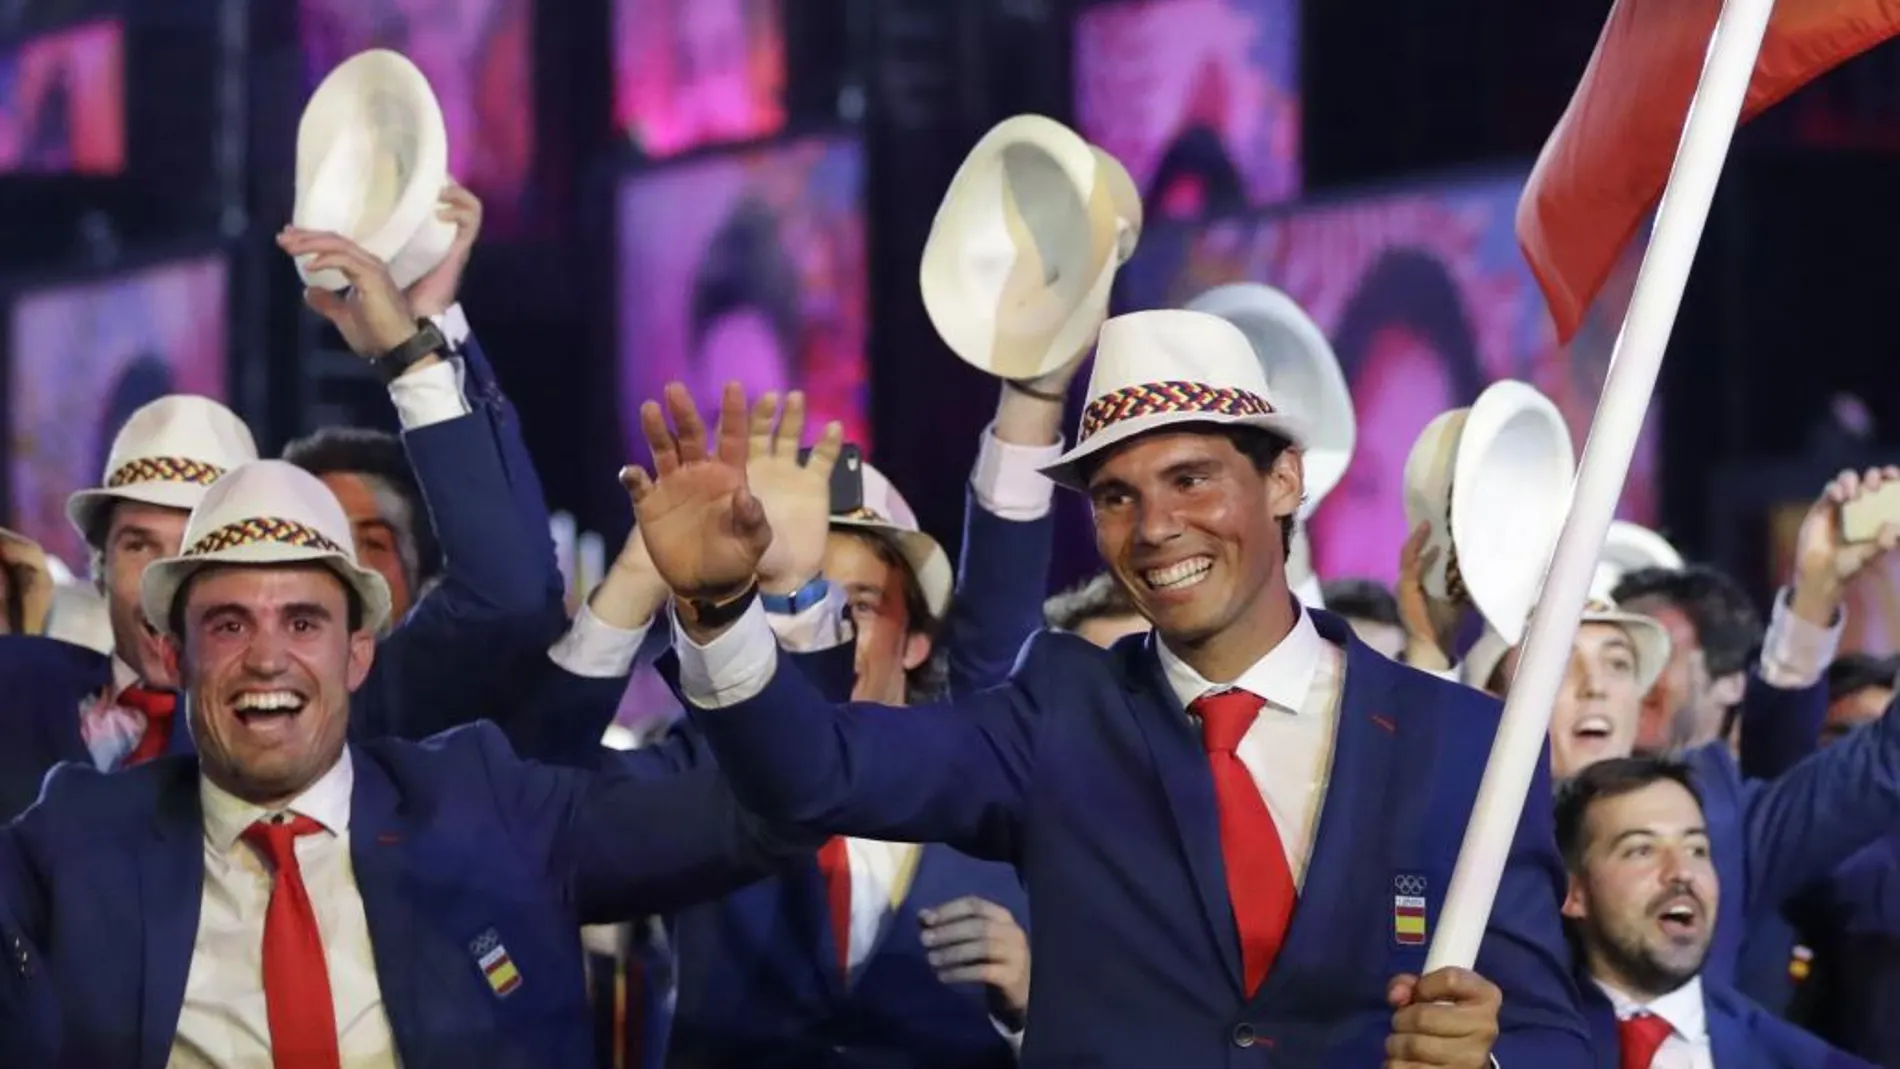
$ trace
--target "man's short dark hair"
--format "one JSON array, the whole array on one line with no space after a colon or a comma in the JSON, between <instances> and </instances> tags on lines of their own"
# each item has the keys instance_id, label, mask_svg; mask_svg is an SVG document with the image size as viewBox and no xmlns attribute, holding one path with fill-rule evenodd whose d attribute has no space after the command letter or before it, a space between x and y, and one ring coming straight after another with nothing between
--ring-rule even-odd
<instances>
[{"instance_id":1,"label":"man's short dark hair","mask_svg":"<svg viewBox=\"0 0 1900 1069\"><path fill-rule=\"evenodd\" d=\"M1045 622L1049 627L1073 633L1090 621L1140 615L1139 611L1119 582L1108 572L1104 571L1046 600L1044 604Z\"/></svg>"},{"instance_id":2,"label":"man's short dark hair","mask_svg":"<svg viewBox=\"0 0 1900 1069\"><path fill-rule=\"evenodd\" d=\"M1154 433L1197 433L1214 434L1227 438L1237 450L1249 459L1257 471L1263 475L1270 471L1280 455L1293 446L1290 440L1277 433L1255 426L1184 422L1145 432L1116 445L1123 446ZM1088 485L1115 449L1106 449L1077 460L1077 471L1084 486ZM1280 519L1283 547L1283 562L1290 557L1295 525L1295 514L1290 513Z\"/></svg>"},{"instance_id":3,"label":"man's short dark hair","mask_svg":"<svg viewBox=\"0 0 1900 1069\"><path fill-rule=\"evenodd\" d=\"M1588 847L1585 829L1589 809L1595 802L1628 795L1662 781L1678 782L1702 806L1702 797L1686 764L1672 759L1652 756L1635 756L1602 760L1588 766L1559 788L1556 800L1554 822L1557 845L1570 872L1582 872L1583 857Z\"/></svg>"},{"instance_id":4,"label":"man's short dark hair","mask_svg":"<svg viewBox=\"0 0 1900 1069\"><path fill-rule=\"evenodd\" d=\"M1871 688L1891 689L1900 675L1900 657L1872 655L1861 651L1840 656L1828 666L1825 677L1828 700L1830 704Z\"/></svg>"},{"instance_id":5,"label":"man's short dark hair","mask_svg":"<svg viewBox=\"0 0 1900 1069\"><path fill-rule=\"evenodd\" d=\"M354 427L326 427L289 443L284 449L283 459L318 477L330 474L352 474L378 481L399 496L410 509L417 576L413 578L418 588L437 576L441 567L441 554L425 500L400 437L377 429Z\"/></svg>"},{"instance_id":6,"label":"man's short dark hair","mask_svg":"<svg viewBox=\"0 0 1900 1069\"><path fill-rule=\"evenodd\" d=\"M1394 627L1402 627L1396 597L1389 587L1376 580L1364 578L1346 578L1322 583L1322 598L1328 611L1343 617L1364 620Z\"/></svg>"},{"instance_id":7,"label":"man's short dark hair","mask_svg":"<svg viewBox=\"0 0 1900 1069\"><path fill-rule=\"evenodd\" d=\"M1632 600L1648 598L1660 600L1682 612L1693 625L1712 679L1746 671L1762 639L1763 625L1760 615L1740 583L1724 572L1708 565L1692 564L1680 569L1645 568L1626 573L1615 587L1611 597L1626 608Z\"/></svg>"}]
</instances>

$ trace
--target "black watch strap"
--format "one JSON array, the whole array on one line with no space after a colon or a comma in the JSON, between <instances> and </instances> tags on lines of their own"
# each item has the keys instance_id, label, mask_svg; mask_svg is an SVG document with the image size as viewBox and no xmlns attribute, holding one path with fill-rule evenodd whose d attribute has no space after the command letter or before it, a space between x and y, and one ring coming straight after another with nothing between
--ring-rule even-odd
<instances>
[{"instance_id":1,"label":"black watch strap","mask_svg":"<svg viewBox=\"0 0 1900 1069\"><path fill-rule=\"evenodd\" d=\"M393 382L417 362L430 354L447 351L448 345L446 338L436 324L426 318L417 322L417 332L395 348L370 362L385 383Z\"/></svg>"}]
</instances>

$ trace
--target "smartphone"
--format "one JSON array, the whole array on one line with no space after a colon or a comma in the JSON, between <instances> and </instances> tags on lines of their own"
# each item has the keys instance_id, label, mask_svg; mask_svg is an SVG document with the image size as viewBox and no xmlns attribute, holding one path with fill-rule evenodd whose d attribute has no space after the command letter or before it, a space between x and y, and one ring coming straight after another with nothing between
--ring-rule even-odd
<instances>
[{"instance_id":1,"label":"smartphone","mask_svg":"<svg viewBox=\"0 0 1900 1069\"><path fill-rule=\"evenodd\" d=\"M1884 484L1877 490L1848 503L1842 509L1843 536L1850 542L1873 542L1884 523L1900 526L1900 483L1890 482Z\"/></svg>"},{"instance_id":2,"label":"smartphone","mask_svg":"<svg viewBox=\"0 0 1900 1069\"><path fill-rule=\"evenodd\" d=\"M832 471L830 485L830 514L836 516L848 515L864 508L862 464L861 452L857 444L845 443L842 447L839 458ZM808 461L811 451L810 446L799 451L799 460L802 465Z\"/></svg>"}]
</instances>

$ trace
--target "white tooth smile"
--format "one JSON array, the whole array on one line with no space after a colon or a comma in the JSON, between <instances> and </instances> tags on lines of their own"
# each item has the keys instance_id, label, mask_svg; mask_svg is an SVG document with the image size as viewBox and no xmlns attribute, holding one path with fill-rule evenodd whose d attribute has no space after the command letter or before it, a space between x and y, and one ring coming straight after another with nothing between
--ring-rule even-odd
<instances>
[{"instance_id":1,"label":"white tooth smile","mask_svg":"<svg viewBox=\"0 0 1900 1069\"><path fill-rule=\"evenodd\" d=\"M233 702L233 706L238 712L259 713L292 712L299 711L306 703L303 697L293 692L285 691L250 691L239 694Z\"/></svg>"},{"instance_id":2,"label":"white tooth smile","mask_svg":"<svg viewBox=\"0 0 1900 1069\"><path fill-rule=\"evenodd\" d=\"M1151 569L1143 572L1143 579L1152 588L1158 590L1174 590L1187 588L1203 580L1211 570L1213 563L1209 557L1194 557L1163 568Z\"/></svg>"}]
</instances>

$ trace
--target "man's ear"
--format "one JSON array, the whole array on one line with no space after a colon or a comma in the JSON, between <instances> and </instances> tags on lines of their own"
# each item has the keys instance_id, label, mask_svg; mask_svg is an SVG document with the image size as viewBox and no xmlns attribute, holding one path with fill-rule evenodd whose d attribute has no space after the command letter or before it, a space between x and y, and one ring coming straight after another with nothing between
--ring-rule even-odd
<instances>
[{"instance_id":1,"label":"man's ear","mask_svg":"<svg viewBox=\"0 0 1900 1069\"><path fill-rule=\"evenodd\" d=\"M1583 921L1588 915L1588 895L1576 873L1567 874L1567 888L1560 912L1563 917L1575 921Z\"/></svg>"},{"instance_id":2,"label":"man's ear","mask_svg":"<svg viewBox=\"0 0 1900 1069\"><path fill-rule=\"evenodd\" d=\"M346 678L348 689L353 693L359 688L367 677L374 660L376 643L376 635L365 628L351 634Z\"/></svg>"},{"instance_id":3,"label":"man's ear","mask_svg":"<svg viewBox=\"0 0 1900 1069\"><path fill-rule=\"evenodd\" d=\"M1297 512L1304 499L1304 479L1303 456L1300 450L1294 447L1287 447L1277 456L1266 475L1271 513L1277 518L1292 515Z\"/></svg>"},{"instance_id":4,"label":"man's ear","mask_svg":"<svg viewBox=\"0 0 1900 1069\"><path fill-rule=\"evenodd\" d=\"M148 680L144 682L155 685L163 683L179 689L183 688L182 663L182 641L175 636L159 632L153 645L159 662L166 677L164 681Z\"/></svg>"},{"instance_id":5,"label":"man's ear","mask_svg":"<svg viewBox=\"0 0 1900 1069\"><path fill-rule=\"evenodd\" d=\"M921 632L912 632L907 635L902 662L906 672L915 670L926 662L932 654L933 644L929 636Z\"/></svg>"}]
</instances>

